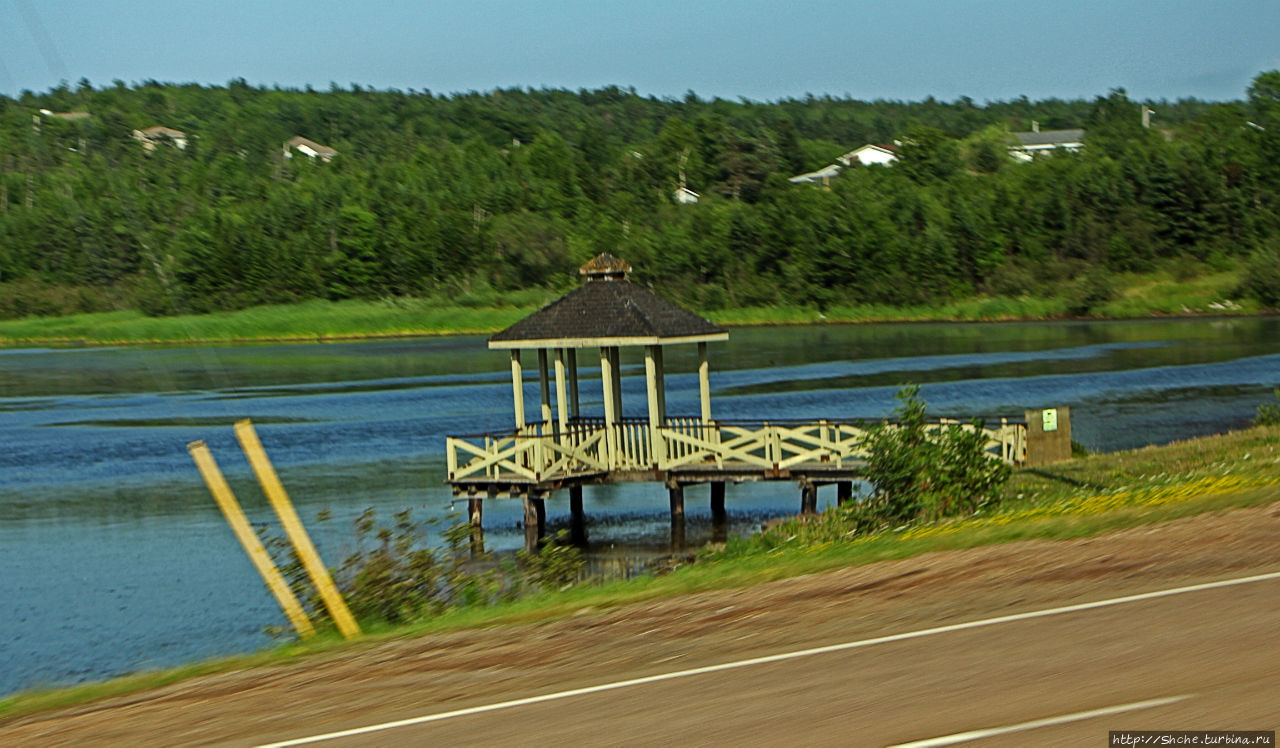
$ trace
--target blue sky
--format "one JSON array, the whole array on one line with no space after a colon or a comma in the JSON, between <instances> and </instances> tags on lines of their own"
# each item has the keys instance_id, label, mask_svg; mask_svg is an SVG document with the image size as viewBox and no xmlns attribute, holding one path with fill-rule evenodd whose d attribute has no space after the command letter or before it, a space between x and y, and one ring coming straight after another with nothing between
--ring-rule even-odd
<instances>
[{"instance_id":1,"label":"blue sky","mask_svg":"<svg viewBox=\"0 0 1280 748\"><path fill-rule=\"evenodd\" d=\"M949 101L963 95L981 101L1027 97L1091 98L1122 86L1135 98L1239 99L1257 72L1280 68L1280 0L1077 0L911 0L820 2L813 0L720 2L688 0L517 2L513 0L430 1L228 0L195 3L184 0L0 0L0 92L11 96L85 78L100 88L115 79L220 84L240 76L254 84L327 88L331 82L441 93L511 87L595 88L611 84L634 87L642 94L679 97L690 89L705 97L775 100L807 94L914 100L931 95Z\"/></svg>"}]
</instances>

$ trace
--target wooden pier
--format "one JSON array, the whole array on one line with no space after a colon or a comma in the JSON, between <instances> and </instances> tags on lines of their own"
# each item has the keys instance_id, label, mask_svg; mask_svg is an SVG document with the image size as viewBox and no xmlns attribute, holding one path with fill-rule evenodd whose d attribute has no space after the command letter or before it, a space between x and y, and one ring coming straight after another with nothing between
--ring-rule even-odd
<instances>
[{"instance_id":1,"label":"wooden pier","mask_svg":"<svg viewBox=\"0 0 1280 748\"><path fill-rule=\"evenodd\" d=\"M839 500L847 500L864 464L868 421L829 419L810 420L718 421L711 416L708 343L727 340L727 331L629 282L630 265L604 253L580 268L588 283L489 339L489 348L509 350L513 387L514 427L506 432L446 437L448 479L455 496L469 499L469 518L479 540L484 499L519 498L525 502L526 547L536 549L545 528L545 501L558 490L569 489L572 534L583 543L582 487L617 482L657 482L669 489L673 545L683 545L684 486L710 483L713 521L725 519L725 484L765 480L794 482L800 489L802 512L816 512L818 486L837 484ZM697 345L700 413L677 416L667 414L663 349L669 345ZM627 346L644 347L648 418L622 418L620 348ZM1027 423L1004 418L982 428L990 457L1019 465L1028 460ZM598 349L603 416L584 417L580 408L578 351ZM522 350L536 350L539 387L538 418L526 421ZM939 419L933 427L976 428L953 420Z\"/></svg>"}]
</instances>

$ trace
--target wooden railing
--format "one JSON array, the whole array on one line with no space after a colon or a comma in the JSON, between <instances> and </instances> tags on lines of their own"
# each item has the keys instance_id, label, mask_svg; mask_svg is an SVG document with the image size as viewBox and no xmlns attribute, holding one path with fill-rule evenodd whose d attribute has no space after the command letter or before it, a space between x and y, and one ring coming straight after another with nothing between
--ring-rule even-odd
<instances>
[{"instance_id":1,"label":"wooden railing","mask_svg":"<svg viewBox=\"0 0 1280 748\"><path fill-rule=\"evenodd\" d=\"M785 470L804 464L825 464L840 468L849 460L859 460L867 455L865 444L871 422L853 421L815 421L707 422L691 417L667 418L663 426L652 430L647 419L627 418L607 429L602 418L575 418L563 432L553 423L529 425L518 431L501 435L485 434L447 437L446 447L449 479L452 483L469 477L476 480L532 482L617 470L674 470L699 466L762 468L766 470ZM1001 418L998 426L984 426L987 456L1014 464L1026 462L1026 426ZM939 419L928 426L932 431L955 426L971 431L977 427L953 419Z\"/></svg>"}]
</instances>

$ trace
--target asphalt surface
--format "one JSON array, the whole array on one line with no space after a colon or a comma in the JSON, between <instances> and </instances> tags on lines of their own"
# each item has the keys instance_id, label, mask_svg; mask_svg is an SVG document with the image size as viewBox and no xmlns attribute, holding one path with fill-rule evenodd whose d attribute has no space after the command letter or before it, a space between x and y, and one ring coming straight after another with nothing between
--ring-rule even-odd
<instances>
[{"instance_id":1,"label":"asphalt surface","mask_svg":"<svg viewBox=\"0 0 1280 748\"><path fill-rule=\"evenodd\" d=\"M1277 729L1280 714L1280 578L1265 581L950 632L649 683L325 741L332 746L404 744L422 745L605 744L660 745L890 745L1000 727L1010 731L981 740L983 745L1105 745L1109 730L1236 729ZM1011 729L1030 722L1045 722L1128 706L1117 713L1022 729Z\"/></svg>"},{"instance_id":2,"label":"asphalt surface","mask_svg":"<svg viewBox=\"0 0 1280 748\"><path fill-rule=\"evenodd\" d=\"M300 661L194 678L164 687L0 722L0 745L258 745L350 730L374 729L318 745L886 745L977 733L981 745L1106 745L1108 730L1275 730L1280 728L1280 580L1272 579L1091 607L1099 601L1280 572L1280 503L1069 541L1031 541L937 553L735 589L684 595L577 614L550 622L362 644ZM377 725L469 709L482 711L384 729ZM785 655L819 647L836 649L801 656ZM502 706L520 698L538 702Z\"/></svg>"}]
</instances>

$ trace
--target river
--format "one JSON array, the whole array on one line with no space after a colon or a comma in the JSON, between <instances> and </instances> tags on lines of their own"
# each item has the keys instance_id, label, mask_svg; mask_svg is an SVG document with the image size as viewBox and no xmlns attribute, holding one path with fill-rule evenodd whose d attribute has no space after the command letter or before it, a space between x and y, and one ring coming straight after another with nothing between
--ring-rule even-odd
<instances>
[{"instance_id":1,"label":"river","mask_svg":"<svg viewBox=\"0 0 1280 748\"><path fill-rule=\"evenodd\" d=\"M305 521L328 509L335 518L315 527L317 546L332 566L354 547L351 520L369 506L388 512L411 507L419 518L442 518L457 510L444 483L443 435L507 429L513 423L507 355L488 351L481 336L363 342L182 347L0 348L0 695L30 687L62 685L259 649L273 642L263 630L284 620L212 502L185 448L189 441L205 439L254 523L275 524L231 432L233 421L249 416ZM713 416L723 419L888 416L900 383L920 383L931 415L1020 415L1025 407L1071 406L1073 437L1092 451L1109 451L1241 428L1280 383L1280 320L1274 317L1102 322L836 325L734 329L728 342L711 346ZM649 483L586 489L585 505L592 548L660 546L667 537L666 494ZM733 532L747 532L762 520L798 510L798 492L785 483L731 486L726 499ZM668 411L673 415L698 413L694 347L668 348ZM507 551L522 545L519 502L490 500L484 509L488 548ZM624 351L624 415L645 416L643 362ZM701 493L689 491L689 538L695 541L709 534L709 510ZM601 410L598 377L582 356L584 416ZM547 503L551 525L567 522L567 498L558 495ZM528 380L526 401L536 407L536 381Z\"/></svg>"}]
</instances>

